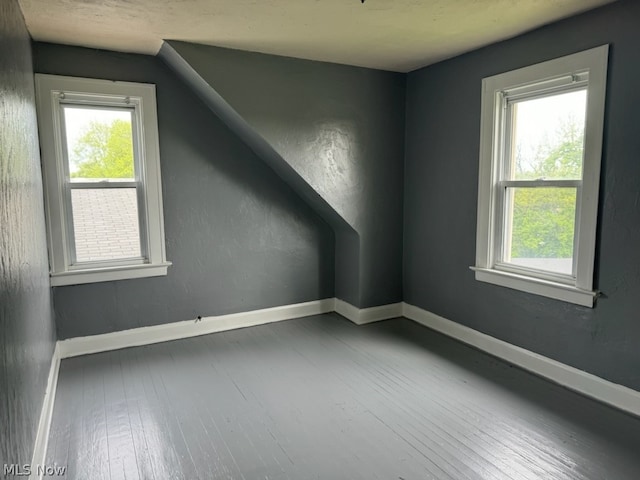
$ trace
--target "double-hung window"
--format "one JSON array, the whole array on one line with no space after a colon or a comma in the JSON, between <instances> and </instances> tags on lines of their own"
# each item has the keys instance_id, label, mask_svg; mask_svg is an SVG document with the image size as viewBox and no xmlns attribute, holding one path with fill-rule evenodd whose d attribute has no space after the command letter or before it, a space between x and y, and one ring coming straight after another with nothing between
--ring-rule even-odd
<instances>
[{"instance_id":1,"label":"double-hung window","mask_svg":"<svg viewBox=\"0 0 640 480\"><path fill-rule=\"evenodd\" d=\"M597 48L483 79L476 265L474 269L478 280L591 307L594 301L593 278L599 182L605 95L608 46Z\"/></svg>"},{"instance_id":2,"label":"double-hung window","mask_svg":"<svg viewBox=\"0 0 640 480\"><path fill-rule=\"evenodd\" d=\"M37 74L36 81L39 130L41 140L52 286L166 275L169 264L165 254L155 90L153 85Z\"/></svg>"}]
</instances>

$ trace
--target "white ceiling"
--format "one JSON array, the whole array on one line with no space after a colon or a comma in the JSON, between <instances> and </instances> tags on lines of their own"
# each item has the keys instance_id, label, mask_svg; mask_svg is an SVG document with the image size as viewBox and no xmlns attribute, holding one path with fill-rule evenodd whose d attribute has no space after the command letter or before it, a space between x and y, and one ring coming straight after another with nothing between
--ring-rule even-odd
<instances>
[{"instance_id":1,"label":"white ceiling","mask_svg":"<svg viewBox=\"0 0 640 480\"><path fill-rule=\"evenodd\" d=\"M274 54L405 72L518 34L553 21L614 1L610 0L366 0L363 5L360 0L19 0L31 35L36 40L130 52L156 54L164 39L180 40Z\"/></svg>"}]
</instances>

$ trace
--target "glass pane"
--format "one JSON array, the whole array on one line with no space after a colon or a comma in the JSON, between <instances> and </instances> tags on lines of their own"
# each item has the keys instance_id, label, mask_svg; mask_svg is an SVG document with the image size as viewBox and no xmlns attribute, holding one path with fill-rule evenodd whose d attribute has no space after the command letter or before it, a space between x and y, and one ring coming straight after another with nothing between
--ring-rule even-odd
<instances>
[{"instance_id":1,"label":"glass pane","mask_svg":"<svg viewBox=\"0 0 640 480\"><path fill-rule=\"evenodd\" d=\"M137 199L136 188L101 188L99 189L72 189L71 194L76 254L76 261L81 262L141 257Z\"/></svg>"},{"instance_id":2,"label":"glass pane","mask_svg":"<svg viewBox=\"0 0 640 480\"><path fill-rule=\"evenodd\" d=\"M572 92L516 102L512 105L513 123L511 179L582 179L583 147L587 90L579 90Z\"/></svg>"},{"instance_id":3,"label":"glass pane","mask_svg":"<svg viewBox=\"0 0 640 480\"><path fill-rule=\"evenodd\" d=\"M70 178L71 182L123 181L131 181L135 179L132 130L132 111L128 109L105 108L72 106L64 106L64 114Z\"/></svg>"},{"instance_id":4,"label":"glass pane","mask_svg":"<svg viewBox=\"0 0 640 480\"><path fill-rule=\"evenodd\" d=\"M564 274L572 274L575 218L576 212L576 188L530 188L518 187L507 189L507 211L504 247L504 260L509 263L542 270Z\"/></svg>"}]
</instances>

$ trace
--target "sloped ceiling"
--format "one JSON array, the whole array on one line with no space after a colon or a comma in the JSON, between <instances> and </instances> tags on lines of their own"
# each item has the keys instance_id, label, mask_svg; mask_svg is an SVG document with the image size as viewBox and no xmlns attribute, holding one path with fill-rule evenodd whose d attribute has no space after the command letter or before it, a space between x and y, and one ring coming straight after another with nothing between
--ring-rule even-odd
<instances>
[{"instance_id":1,"label":"sloped ceiling","mask_svg":"<svg viewBox=\"0 0 640 480\"><path fill-rule=\"evenodd\" d=\"M521 33L545 24L614 1L610 0L367 0L363 3L359 0L19 0L31 35L36 40L130 52L156 54L164 38L274 54L396 71L406 72Z\"/></svg>"}]
</instances>

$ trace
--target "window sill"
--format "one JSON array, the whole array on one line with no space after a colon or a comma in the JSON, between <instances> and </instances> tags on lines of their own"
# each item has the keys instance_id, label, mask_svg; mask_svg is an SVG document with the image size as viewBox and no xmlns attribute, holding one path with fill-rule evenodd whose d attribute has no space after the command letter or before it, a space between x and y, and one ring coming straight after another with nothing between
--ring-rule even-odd
<instances>
[{"instance_id":1,"label":"window sill","mask_svg":"<svg viewBox=\"0 0 640 480\"><path fill-rule=\"evenodd\" d=\"M99 268L69 271L57 273L51 273L51 286L62 286L91 283L131 279L161 276L166 276L168 267L173 264L170 262L165 262L161 263Z\"/></svg>"},{"instance_id":2,"label":"window sill","mask_svg":"<svg viewBox=\"0 0 640 480\"><path fill-rule=\"evenodd\" d=\"M530 293L571 303L591 308L593 308L597 292L585 290L572 286L517 274L479 267L470 267L475 273L476 280Z\"/></svg>"}]
</instances>

